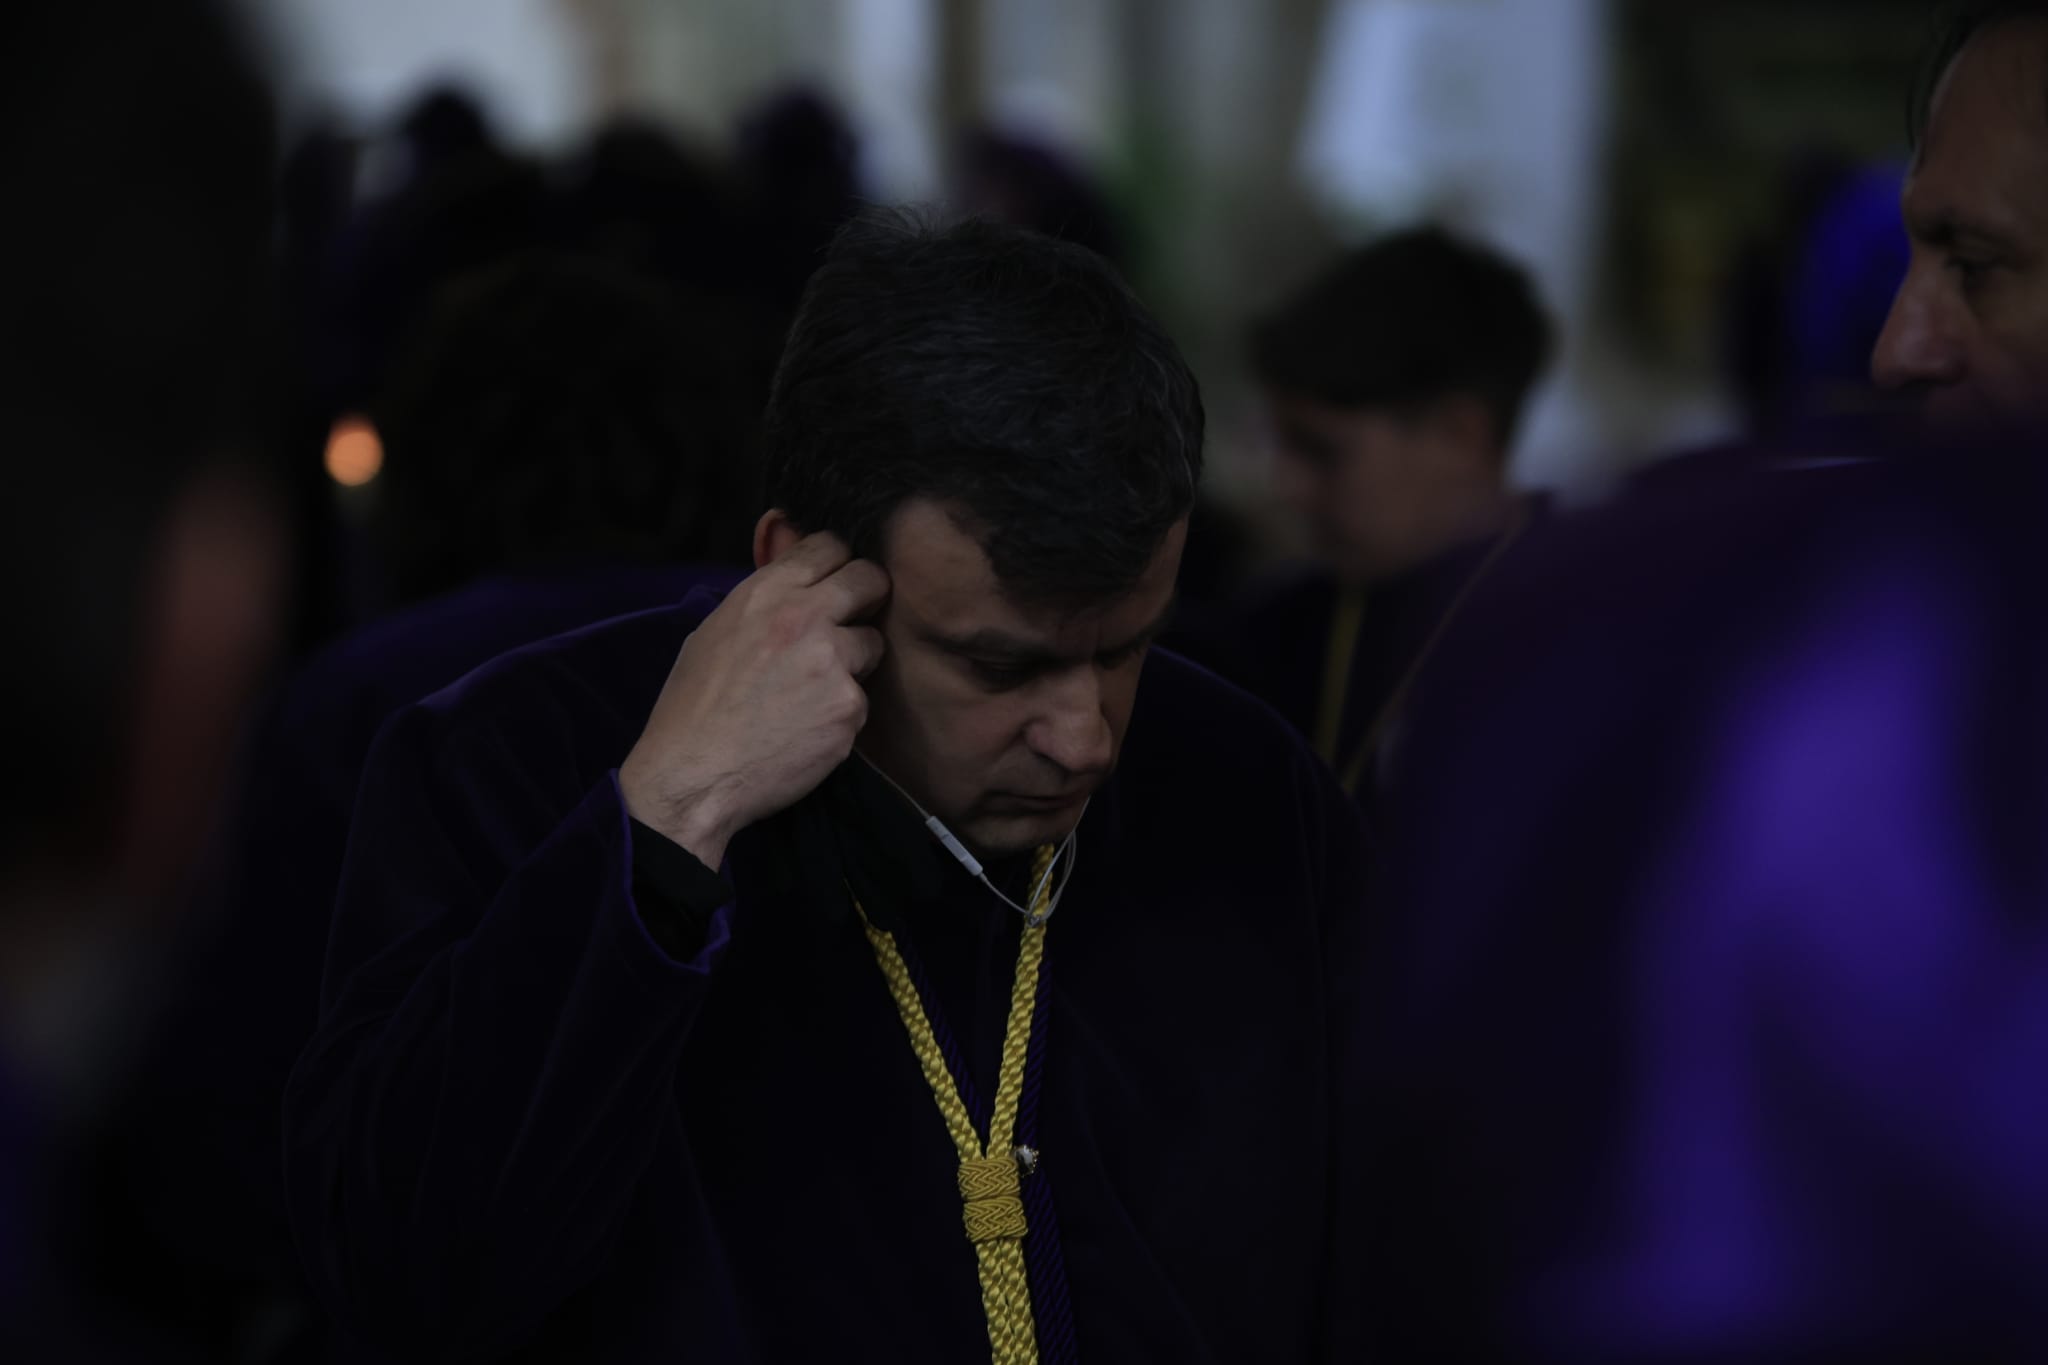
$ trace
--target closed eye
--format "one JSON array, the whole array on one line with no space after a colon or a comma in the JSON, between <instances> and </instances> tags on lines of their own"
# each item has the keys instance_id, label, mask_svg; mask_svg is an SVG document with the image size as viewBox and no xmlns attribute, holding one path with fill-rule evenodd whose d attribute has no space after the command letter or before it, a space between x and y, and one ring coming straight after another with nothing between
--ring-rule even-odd
<instances>
[{"instance_id":1,"label":"closed eye","mask_svg":"<svg viewBox=\"0 0 2048 1365\"><path fill-rule=\"evenodd\" d=\"M1099 666L1111 671L1125 666L1142 656L1150 647L1153 642L1149 637L1132 644L1099 656L1097 660Z\"/></svg>"},{"instance_id":2,"label":"closed eye","mask_svg":"<svg viewBox=\"0 0 2048 1365\"><path fill-rule=\"evenodd\" d=\"M1032 680L1041 670L1035 665L968 658L966 662L977 680L990 690L999 691L1014 689Z\"/></svg>"},{"instance_id":3,"label":"closed eye","mask_svg":"<svg viewBox=\"0 0 2048 1365\"><path fill-rule=\"evenodd\" d=\"M1951 255L1946 262L1947 267L1958 275L1966 285L1975 283L1996 266L1996 262L1990 259Z\"/></svg>"}]
</instances>

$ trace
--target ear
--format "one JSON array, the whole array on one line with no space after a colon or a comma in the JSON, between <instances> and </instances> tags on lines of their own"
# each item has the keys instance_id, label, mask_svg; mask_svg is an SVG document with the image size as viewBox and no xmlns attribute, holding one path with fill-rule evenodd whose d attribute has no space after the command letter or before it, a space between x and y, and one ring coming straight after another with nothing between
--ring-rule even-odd
<instances>
[{"instance_id":1,"label":"ear","mask_svg":"<svg viewBox=\"0 0 2048 1365\"><path fill-rule=\"evenodd\" d=\"M780 508L769 508L757 522L753 539L753 557L756 569L762 568L778 559L803 538L803 534Z\"/></svg>"}]
</instances>

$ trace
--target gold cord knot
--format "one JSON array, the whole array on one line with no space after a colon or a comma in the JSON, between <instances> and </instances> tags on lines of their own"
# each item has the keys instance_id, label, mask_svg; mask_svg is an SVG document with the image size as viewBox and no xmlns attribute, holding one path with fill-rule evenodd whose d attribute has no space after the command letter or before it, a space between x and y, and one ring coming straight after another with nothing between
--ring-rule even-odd
<instances>
[{"instance_id":1,"label":"gold cord knot","mask_svg":"<svg viewBox=\"0 0 2048 1365\"><path fill-rule=\"evenodd\" d=\"M969 1240L976 1244L994 1241L1013 1241L1022 1239L1029 1229L1021 1200L1018 1166L1013 1157L964 1159L958 1167L958 1181L964 1204L964 1220Z\"/></svg>"},{"instance_id":2,"label":"gold cord knot","mask_svg":"<svg viewBox=\"0 0 2048 1365\"><path fill-rule=\"evenodd\" d=\"M875 927L856 897L854 904L923 1073L960 1159L957 1173L967 1234L973 1244L994 1365L1038 1365L1029 1277L1021 1243L1028 1231L1018 1168L1035 1169L1037 1152L1018 1143L1020 1109L1042 963L1052 847L1040 847L1034 860L1034 896L1020 942L995 1096L985 1137L969 1115L905 961L890 934Z\"/></svg>"}]
</instances>

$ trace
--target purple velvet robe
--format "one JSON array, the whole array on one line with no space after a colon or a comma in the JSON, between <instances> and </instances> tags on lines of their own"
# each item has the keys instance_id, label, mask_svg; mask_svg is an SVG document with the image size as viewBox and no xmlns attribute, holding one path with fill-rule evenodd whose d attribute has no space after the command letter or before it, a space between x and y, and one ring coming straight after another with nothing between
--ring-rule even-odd
<instances>
[{"instance_id":1,"label":"purple velvet robe","mask_svg":"<svg viewBox=\"0 0 2048 1365\"><path fill-rule=\"evenodd\" d=\"M728 856L734 892L694 957L672 958L650 937L634 894L632 834L615 777L706 598L524 649L401 715L382 735L365 779L327 966L323 1022L295 1072L287 1103L287 1160L294 1224L316 1284L355 1358L640 1361L976 1360L989 1351L973 1256L963 1232L953 1149L850 904L826 814L812 798L739 834ZM1356 811L1293 735L1264 707L1184 661L1160 652L1148 662L1119 770L1096 796L1080 829L1078 872L1048 931L1038 1179L1050 1182L1055 1217L1030 1235L1057 1239L1080 1360L1232 1361L1330 1359L1362 1303L1358 1277L1338 1267L1357 1247L1344 1153L1358 1149L1350 1071L1363 865ZM1006 1000L1015 916L947 861L901 911L917 947L955 927L960 950L929 962L940 999Z\"/></svg>"}]
</instances>

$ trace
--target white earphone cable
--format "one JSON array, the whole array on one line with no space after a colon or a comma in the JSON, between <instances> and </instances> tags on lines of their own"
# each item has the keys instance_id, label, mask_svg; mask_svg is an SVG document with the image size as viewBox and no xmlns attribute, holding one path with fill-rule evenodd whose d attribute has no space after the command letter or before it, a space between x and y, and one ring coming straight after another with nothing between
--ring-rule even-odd
<instances>
[{"instance_id":1,"label":"white earphone cable","mask_svg":"<svg viewBox=\"0 0 2048 1365\"><path fill-rule=\"evenodd\" d=\"M965 870L1008 907L1016 911L1035 927L1049 919L1071 882L1074 868L1078 860L1078 833L1079 817L1048 865L1041 880L1031 888L1026 905L1020 905L996 886L987 876L983 865L937 817L928 813L913 796L862 753L860 759L900 795L922 819L927 828ZM1050 881L1063 862L1066 869L1057 886L1046 899L1044 911L1034 916L1027 906ZM1084 801L1081 816L1085 817L1088 803Z\"/></svg>"}]
</instances>

